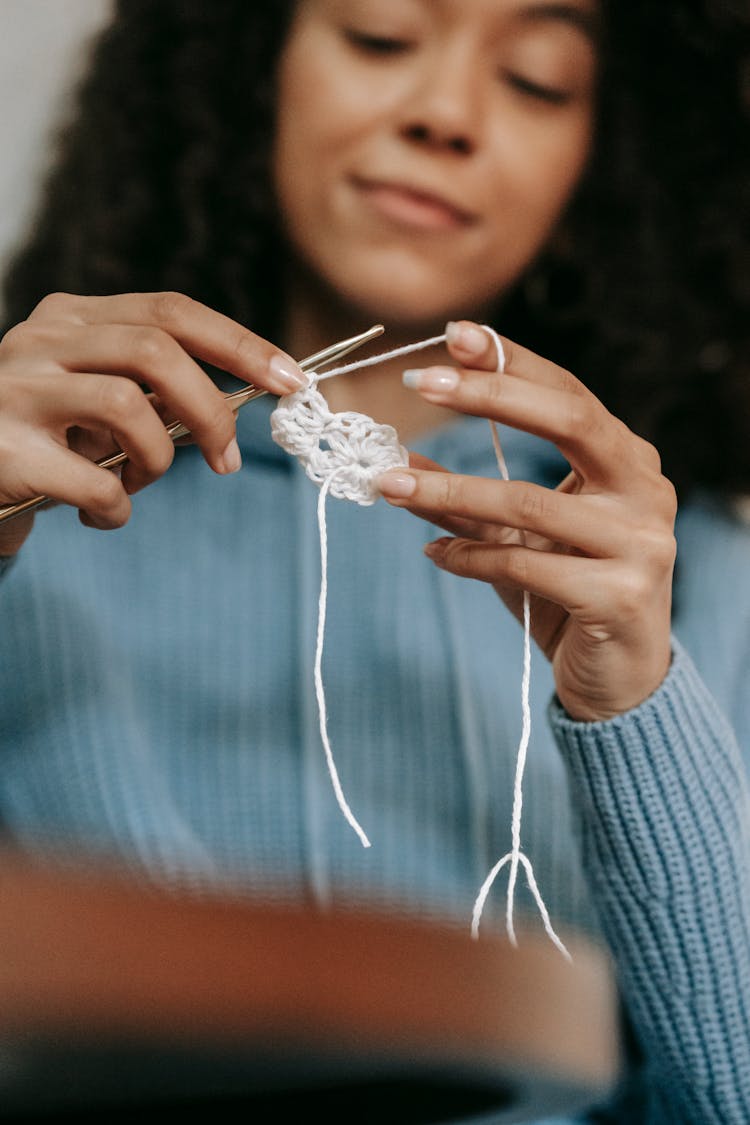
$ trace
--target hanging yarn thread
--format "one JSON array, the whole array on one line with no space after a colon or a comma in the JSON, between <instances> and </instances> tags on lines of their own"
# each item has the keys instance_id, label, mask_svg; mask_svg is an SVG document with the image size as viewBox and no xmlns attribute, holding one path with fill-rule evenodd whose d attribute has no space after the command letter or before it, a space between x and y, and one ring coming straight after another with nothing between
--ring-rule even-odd
<instances>
[{"instance_id":1,"label":"hanging yarn thread","mask_svg":"<svg viewBox=\"0 0 750 1125\"><path fill-rule=\"evenodd\" d=\"M446 337L442 336L321 373L309 372L307 387L281 398L271 416L271 433L274 441L299 460L307 475L320 489L317 511L320 541L321 573L314 675L321 738L336 799L345 818L356 833L364 847L370 847L370 841L349 806L340 782L327 730L327 710L322 674L322 663L327 601L327 531L325 505L328 493L364 506L374 504L379 495L374 483L384 471L408 465L408 452L400 443L394 427L376 423L366 415L354 412L332 413L316 386L320 380L347 373L444 342Z\"/></svg>"},{"instance_id":2,"label":"hanging yarn thread","mask_svg":"<svg viewBox=\"0 0 750 1125\"><path fill-rule=\"evenodd\" d=\"M521 850L521 826L523 799L523 780L531 732L530 687L531 671L531 620L529 591L523 591L523 667L521 692L522 714L522 731L517 753L512 816L512 835L511 850L494 865L481 888L474 905L472 916L472 937L478 938L481 916L489 893L498 875L506 864L511 864L506 895L506 931L512 945L517 945L514 921L514 900L519 865L523 866L526 873L528 884L540 913L546 933L566 959L571 960L569 952L554 930L546 907L536 882L531 862ZM499 471L503 480L510 479L500 441L497 423L489 421L492 440ZM483 326L495 343L498 373L505 374L505 354L501 339L491 326Z\"/></svg>"},{"instance_id":3,"label":"hanging yarn thread","mask_svg":"<svg viewBox=\"0 0 750 1125\"><path fill-rule=\"evenodd\" d=\"M271 416L272 439L300 462L309 478L320 487L317 511L321 554L321 583L319 601L314 676L321 739L334 792L342 813L365 847L370 847L370 842L347 802L339 778L327 730L327 710L322 674L322 663L327 601L327 530L325 504L328 494L366 506L373 504L379 497L374 481L389 469L408 466L408 452L399 442L397 433L392 426L379 424L367 416L356 412L332 413L317 387L318 381L370 366L445 342L445 335L322 372L309 372L307 387L281 398Z\"/></svg>"},{"instance_id":4,"label":"hanging yarn thread","mask_svg":"<svg viewBox=\"0 0 750 1125\"><path fill-rule=\"evenodd\" d=\"M321 553L321 578L314 674L321 738L336 799L345 818L366 848L371 843L349 806L340 783L327 730L327 711L322 674L322 662L327 600L327 533L325 504L328 494L364 505L371 505L380 497L374 481L386 470L408 466L408 455L392 426L379 424L367 416L354 412L332 413L317 386L320 380L393 360L445 342L444 334L324 372L309 374L307 387L281 398L271 417L272 439L299 460L309 478L320 487L317 510ZM522 734L518 749L514 789L511 851L495 864L484 883L475 902L472 917L472 935L477 938L483 908L496 877L508 862L510 866L506 905L506 929L512 945L517 944L513 918L515 890L519 866L523 867L547 934L563 955L570 959L568 951L555 932L534 877L531 863L520 847L523 777L531 731L530 694L530 600L528 592L523 595L524 652L522 686ZM495 422L489 422L500 475L507 481L509 476ZM496 345L499 372L504 373L505 359L502 344L494 329L484 326Z\"/></svg>"},{"instance_id":5,"label":"hanging yarn thread","mask_svg":"<svg viewBox=\"0 0 750 1125\"><path fill-rule=\"evenodd\" d=\"M314 674L321 737L336 798L343 814L365 847L370 847L370 841L349 807L340 782L327 730L327 712L322 675L322 662L327 600L327 533L325 504L328 493L364 505L374 504L378 494L373 483L382 472L408 464L408 454L400 444L394 427L376 424L366 416L352 412L333 414L317 388L317 374L311 373L308 387L281 399L271 418L272 438L300 461L310 479L320 486L318 509L321 563L321 576Z\"/></svg>"}]
</instances>

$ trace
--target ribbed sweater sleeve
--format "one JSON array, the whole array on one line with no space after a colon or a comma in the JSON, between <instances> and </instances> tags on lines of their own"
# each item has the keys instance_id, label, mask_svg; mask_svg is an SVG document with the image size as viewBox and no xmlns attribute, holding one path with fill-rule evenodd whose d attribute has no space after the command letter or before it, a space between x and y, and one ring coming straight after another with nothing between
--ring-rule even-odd
<instances>
[{"instance_id":1,"label":"ribbed sweater sleeve","mask_svg":"<svg viewBox=\"0 0 750 1125\"><path fill-rule=\"evenodd\" d=\"M549 709L553 732L568 767L587 873L606 936L615 959L624 1002L644 1056L648 1108L641 1119L649 1125L667 1122L736 1125L750 1121L750 806L746 774L735 737L684 650L675 641L671 671L659 690L638 708L609 722L577 723L554 700Z\"/></svg>"}]
</instances>

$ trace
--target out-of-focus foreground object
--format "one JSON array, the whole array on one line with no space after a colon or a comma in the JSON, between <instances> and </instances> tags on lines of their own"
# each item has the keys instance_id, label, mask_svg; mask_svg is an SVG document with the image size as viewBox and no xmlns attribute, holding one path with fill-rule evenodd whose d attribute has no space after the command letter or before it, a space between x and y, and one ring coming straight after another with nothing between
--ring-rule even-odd
<instances>
[{"instance_id":1,"label":"out-of-focus foreground object","mask_svg":"<svg viewBox=\"0 0 750 1125\"><path fill-rule=\"evenodd\" d=\"M265 903L237 894L194 895L137 883L115 872L41 865L6 852L0 864L0 1119L54 1120L54 1114L97 1112L110 1123L130 1119L130 1114L210 1105L211 1121L230 1120L240 1107L262 1120L276 1120L304 1105L308 1114L318 1108L332 1121L448 1122L494 1112L493 1123L530 1120L585 1104L612 1085L619 1067L617 1005L607 956L587 943L570 940L574 963L569 966L541 935L522 933L518 951L494 936L472 941L467 930L369 910L319 912Z\"/></svg>"}]
</instances>

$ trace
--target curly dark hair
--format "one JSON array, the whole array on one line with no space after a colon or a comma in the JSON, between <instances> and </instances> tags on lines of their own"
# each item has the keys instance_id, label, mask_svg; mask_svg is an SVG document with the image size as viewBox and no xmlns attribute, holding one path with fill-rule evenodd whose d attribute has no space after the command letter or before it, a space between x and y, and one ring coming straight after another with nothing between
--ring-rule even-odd
<instances>
[{"instance_id":1,"label":"curly dark hair","mask_svg":"<svg viewBox=\"0 0 750 1125\"><path fill-rule=\"evenodd\" d=\"M564 237L533 266L496 313L502 330L577 371L614 412L660 448L667 473L682 492L704 485L729 493L750 491L750 350L748 346L750 146L748 142L750 11L745 0L603 0L605 36L597 137L592 160L564 224ZM286 0L119 0L116 17L97 45L89 75L80 90L77 116L61 138L59 161L50 176L32 237L11 265L5 285L8 324L24 319L44 294L57 289L89 294L166 289L183 290L273 338L279 327L281 277L269 277L280 239L268 169L276 64L295 2Z\"/></svg>"}]
</instances>

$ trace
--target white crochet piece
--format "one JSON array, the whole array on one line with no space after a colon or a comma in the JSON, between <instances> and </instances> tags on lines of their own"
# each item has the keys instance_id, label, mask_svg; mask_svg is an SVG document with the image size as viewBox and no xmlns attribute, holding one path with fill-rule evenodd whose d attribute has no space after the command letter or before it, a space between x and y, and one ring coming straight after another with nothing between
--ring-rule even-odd
<instances>
[{"instance_id":1,"label":"white crochet piece","mask_svg":"<svg viewBox=\"0 0 750 1125\"><path fill-rule=\"evenodd\" d=\"M312 373L308 387L280 399L271 417L271 427L273 440L300 461L308 477L320 487L328 482L330 495L365 505L372 505L380 497L374 482L387 470L408 465L408 453L400 443L395 429L389 425L378 424L366 415L354 412L331 413L324 396L317 390L318 374Z\"/></svg>"}]
</instances>

